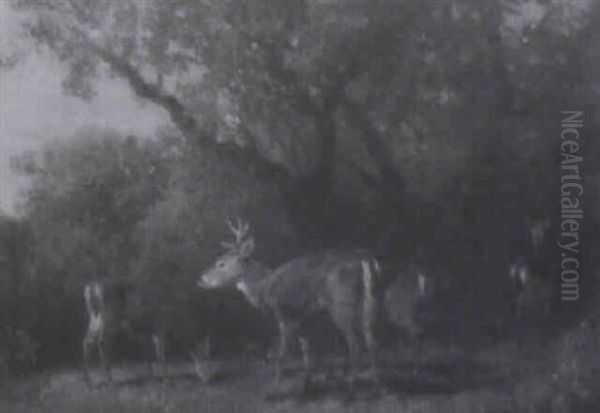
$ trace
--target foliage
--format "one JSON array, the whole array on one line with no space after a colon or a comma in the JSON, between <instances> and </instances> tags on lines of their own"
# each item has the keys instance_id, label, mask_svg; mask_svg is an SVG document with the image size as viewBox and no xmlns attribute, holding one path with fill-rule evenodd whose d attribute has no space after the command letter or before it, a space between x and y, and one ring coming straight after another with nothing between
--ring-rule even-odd
<instances>
[{"instance_id":1,"label":"foliage","mask_svg":"<svg viewBox=\"0 0 600 413\"><path fill-rule=\"evenodd\" d=\"M73 357L83 330L82 288L85 282L95 279L122 279L134 283L136 292L128 299L127 322L143 331L153 325L167 327L174 352L181 354L190 349L199 334L215 333L226 320L240 326L246 326L251 336L256 334L250 326L256 323L256 315L247 309L240 296L232 300L231 294L203 296L195 287L198 275L219 253L215 240L228 238L225 220L240 213L256 217L254 231L266 233L265 226L280 221L279 230L266 234L260 247L266 260L281 259L293 249L292 235L279 211L276 192L256 182L251 175L243 174L233 162L217 163L197 150L186 151L186 143L166 130L156 140L140 140L132 136L124 137L113 131L85 129L69 140L53 142L38 156L30 154L14 161L14 166L32 178L25 207L29 232L25 241L19 241L14 234L3 243L5 249L22 247L25 259L7 251L5 255L23 261L14 265L12 283L27 282L22 293L2 300L2 304L13 305L26 319L42 346L43 361ZM22 321L17 321L14 328L22 328Z\"/></svg>"},{"instance_id":2,"label":"foliage","mask_svg":"<svg viewBox=\"0 0 600 413\"><path fill-rule=\"evenodd\" d=\"M583 410L598 404L598 396L595 390L600 376L600 358L597 349L600 344L600 297L597 292L590 304L590 312L581 322L565 334L562 338L557 356L558 368L553 378L556 388L562 390L551 397L552 402L556 405L562 407L566 410Z\"/></svg>"},{"instance_id":3,"label":"foliage","mask_svg":"<svg viewBox=\"0 0 600 413\"><path fill-rule=\"evenodd\" d=\"M591 84L597 80L597 54L592 47L599 8L592 4L563 7L562 3L510 2L341 2L297 1L278 3L159 1L95 2L62 1L40 2L20 1L19 6L30 19L26 29L34 40L52 50L69 69L64 85L67 92L86 99L94 96L96 82L104 72L124 78L138 97L163 107L186 140L217 159L227 158L251 168L261 180L274 180L284 198L289 215L303 243L339 244L339 231L351 242L374 245L384 253L415 247L405 242L407 234L417 233L417 242L435 250L429 227L463 228L457 236L481 239L499 218L514 222L523 210L528 216L547 213L552 181L547 171L553 167L556 150L545 138L564 104L590 105L598 96ZM493 211L485 206L510 198L514 204ZM484 249L498 249L494 240L484 240Z\"/></svg>"},{"instance_id":4,"label":"foliage","mask_svg":"<svg viewBox=\"0 0 600 413\"><path fill-rule=\"evenodd\" d=\"M2 270L0 274L0 376L10 373L14 374L28 372L35 366L37 356L38 344L31 337L33 327L27 305L32 299L31 289L32 285L31 272L28 262L31 258L31 252L28 246L31 236L26 223L0 214L0 265Z\"/></svg>"},{"instance_id":5,"label":"foliage","mask_svg":"<svg viewBox=\"0 0 600 413\"><path fill-rule=\"evenodd\" d=\"M23 246L28 257L27 268L15 271L15 279L23 285L23 295L15 301L26 326L34 330L34 338L42 344L41 351L44 360L72 357L80 352L79 341L83 331L82 291L84 283L93 279L128 277L129 256L136 254L137 247L133 239L134 230L149 208L156 202L167 183L168 175L165 167L169 161L169 145L163 141L139 141L133 137L124 138L113 132L90 129L82 131L74 140L57 141L48 146L38 157L27 156L16 162L14 166L31 175L31 185L28 190L26 201L28 237ZM19 323L15 328L24 328Z\"/></svg>"}]
</instances>

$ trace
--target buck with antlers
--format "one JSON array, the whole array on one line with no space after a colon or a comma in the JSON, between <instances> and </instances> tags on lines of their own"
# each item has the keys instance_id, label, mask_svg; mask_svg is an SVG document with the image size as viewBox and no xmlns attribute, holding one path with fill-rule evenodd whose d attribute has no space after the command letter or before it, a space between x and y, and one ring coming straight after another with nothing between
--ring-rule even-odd
<instances>
[{"instance_id":1,"label":"buck with antlers","mask_svg":"<svg viewBox=\"0 0 600 413\"><path fill-rule=\"evenodd\" d=\"M83 341L84 377L87 384L91 385L89 370L89 365L92 347L96 347L108 381L112 383L112 377L110 363L110 350L119 332L124 332L131 337L139 338L141 333L133 333L126 312L127 300L133 286L123 282L114 281L108 282L92 281L84 286L84 297L88 319L87 329ZM157 362L164 366L165 362L165 356L164 341L165 337L164 328L155 327L151 335L152 342Z\"/></svg>"},{"instance_id":2,"label":"buck with antlers","mask_svg":"<svg viewBox=\"0 0 600 413\"><path fill-rule=\"evenodd\" d=\"M309 341L303 333L303 326L310 317L320 312L326 312L344 336L348 349L350 391L353 391L360 350L366 345L374 364L375 355L374 324L375 320L376 300L374 289L374 280L379 274L379 265L376 259L366 251L330 251L303 256L292 260L272 270L251 259L255 244L254 238L249 235L249 225L238 220L237 227L227 222L235 237L234 243L223 243L227 251L199 278L198 285L203 288L215 288L233 286L240 290L251 304L265 311L276 319L279 333L279 345L275 360L275 385L279 386L283 365L291 339L297 336L303 353L304 377L305 389L311 379L311 367Z\"/></svg>"}]
</instances>

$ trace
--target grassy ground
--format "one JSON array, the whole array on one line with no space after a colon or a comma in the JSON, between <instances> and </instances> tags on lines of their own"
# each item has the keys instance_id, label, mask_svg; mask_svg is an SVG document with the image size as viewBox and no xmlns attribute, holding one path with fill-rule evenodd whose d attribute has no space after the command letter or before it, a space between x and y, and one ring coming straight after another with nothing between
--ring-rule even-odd
<instances>
[{"instance_id":1,"label":"grassy ground","mask_svg":"<svg viewBox=\"0 0 600 413\"><path fill-rule=\"evenodd\" d=\"M341 375L342 368L333 368L331 374L318 373L310 390L302 393L299 371L291 367L277 391L272 388L272 368L264 363L254 362L231 362L221 365L221 377L209 383L203 383L195 376L193 364L173 364L168 366L162 380L150 377L145 366L121 366L114 369L114 383L107 385L99 369L94 372L92 388L87 388L81 379L81 372L74 370L55 371L24 380L5 381L2 386L0 405L1 412L222 412L427 412L443 413L545 411L526 401L532 400L531 393L548 391L543 385L527 378L506 349L477 356L442 354L427 356L417 378L413 374L414 364L407 360L387 360L380 385L376 385L365 375L359 378L354 398L349 399Z\"/></svg>"}]
</instances>

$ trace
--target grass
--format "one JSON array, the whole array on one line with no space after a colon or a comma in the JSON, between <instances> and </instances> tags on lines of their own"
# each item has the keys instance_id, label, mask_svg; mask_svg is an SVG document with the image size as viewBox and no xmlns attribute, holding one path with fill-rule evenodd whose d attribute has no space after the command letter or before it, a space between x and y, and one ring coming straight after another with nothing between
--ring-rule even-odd
<instances>
[{"instance_id":1,"label":"grass","mask_svg":"<svg viewBox=\"0 0 600 413\"><path fill-rule=\"evenodd\" d=\"M342 377L341 360L328 360L334 369L321 369L309 391L302 392L298 365L287 371L281 386L275 391L272 386L272 367L262 362L230 362L222 364L222 372L213 382L204 383L195 376L193 364L170 364L161 379L149 376L146 366L137 365L116 367L113 372L114 384L106 384L99 368L94 371L92 388L87 388L83 382L81 372L70 369L54 371L24 379L5 380L2 384L0 406L1 412L86 412L183 412L259 412L264 413L287 412L461 412L568 412L568 407L556 409L543 401L557 389L549 382L538 377L551 377L555 367L550 356L539 356L541 352L531 347L528 353L519 353L514 345L506 344L476 355L429 349L417 377L412 374L415 366L410 360L394 358L387 360L378 385L365 374L360 375L354 397L350 400ZM532 357L532 353L538 354L538 358Z\"/></svg>"}]
</instances>

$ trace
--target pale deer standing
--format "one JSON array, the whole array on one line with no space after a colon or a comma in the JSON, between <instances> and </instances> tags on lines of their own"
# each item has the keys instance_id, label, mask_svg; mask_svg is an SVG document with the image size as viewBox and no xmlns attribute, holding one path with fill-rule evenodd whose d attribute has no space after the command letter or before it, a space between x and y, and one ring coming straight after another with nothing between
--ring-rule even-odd
<instances>
[{"instance_id":1,"label":"pale deer standing","mask_svg":"<svg viewBox=\"0 0 600 413\"><path fill-rule=\"evenodd\" d=\"M238 220L237 227L227 222L235 237L234 243L222 243L228 251L216 260L215 264L201 275L198 285L203 288L214 288L233 286L240 290L251 304L265 311L276 319L279 333L279 345L275 360L275 387L279 385L283 366L291 339L297 336L303 354L304 378L305 389L311 379L311 364L308 338L302 334L303 324L312 316L320 312L326 312L344 336L348 349L349 390L353 390L360 351L365 345L369 351L374 368L375 350L374 325L375 321L376 299L373 289L373 278L379 276L379 265L376 259L365 251L332 251L317 253L296 258L272 270L251 259L255 244L253 237L249 235L249 225Z\"/></svg>"},{"instance_id":2,"label":"pale deer standing","mask_svg":"<svg viewBox=\"0 0 600 413\"><path fill-rule=\"evenodd\" d=\"M127 298L132 287L124 283L114 282L105 283L98 281L92 281L84 286L84 297L88 319L87 329L83 341L84 377L87 384L91 384L89 365L92 347L96 347L108 381L112 383L112 377L109 353L113 343L119 331L124 331L131 336L140 336L132 331L126 313ZM164 366L165 362L165 334L163 329L156 328L151 334L151 338L155 355L157 362Z\"/></svg>"}]
</instances>

